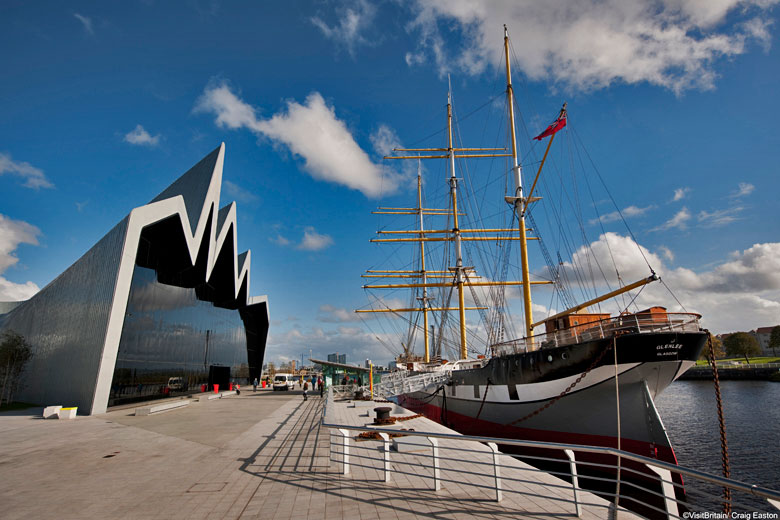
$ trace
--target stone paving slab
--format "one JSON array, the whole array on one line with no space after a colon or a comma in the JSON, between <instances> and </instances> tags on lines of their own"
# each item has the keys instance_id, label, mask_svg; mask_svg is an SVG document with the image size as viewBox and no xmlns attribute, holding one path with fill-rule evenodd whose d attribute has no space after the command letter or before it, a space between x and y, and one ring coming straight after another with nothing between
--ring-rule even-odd
<instances>
[{"instance_id":1,"label":"stone paving slab","mask_svg":"<svg viewBox=\"0 0 780 520\"><path fill-rule=\"evenodd\" d=\"M573 517L573 504L546 500L543 485L528 484L528 495L506 494L501 504L491 500L491 493L466 483L444 483L440 492L430 490L429 467L406 468L402 462L418 460L423 454L392 454L393 466L411 474L394 474L390 483L381 481L378 462L364 460L364 468L354 465L349 475L341 475L341 465L330 456L331 431L320 426L323 401L316 395L304 402L298 392L280 394L265 390L196 403L159 415L134 417L129 409L68 421L47 421L40 418L40 410L13 414L0 414L0 502L2 519L41 518L75 519L90 518L166 519L179 518L269 519L278 520L305 518L383 519L450 518L488 519ZM346 404L339 407L340 418L360 424L371 422L362 408L348 409ZM379 442L369 441L354 450L353 462L361 449L379 458ZM414 419L403 424L421 431L439 426L426 419ZM454 462L442 462L442 477L453 477L463 468ZM606 509L587 506L583 519L606 518ZM480 476L469 478L486 483L491 479ZM587 503L601 500L590 494Z\"/></svg>"}]
</instances>

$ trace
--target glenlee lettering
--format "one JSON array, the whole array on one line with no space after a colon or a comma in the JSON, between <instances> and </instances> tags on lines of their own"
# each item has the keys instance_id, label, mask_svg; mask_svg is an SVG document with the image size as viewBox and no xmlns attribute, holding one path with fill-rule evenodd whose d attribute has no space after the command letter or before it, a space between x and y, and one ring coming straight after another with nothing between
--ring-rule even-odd
<instances>
[{"instance_id":1,"label":"glenlee lettering","mask_svg":"<svg viewBox=\"0 0 780 520\"><path fill-rule=\"evenodd\" d=\"M682 347L682 345L678 343L667 343L669 344L664 344L656 346L656 351L657 356L673 356L677 355L677 353Z\"/></svg>"}]
</instances>

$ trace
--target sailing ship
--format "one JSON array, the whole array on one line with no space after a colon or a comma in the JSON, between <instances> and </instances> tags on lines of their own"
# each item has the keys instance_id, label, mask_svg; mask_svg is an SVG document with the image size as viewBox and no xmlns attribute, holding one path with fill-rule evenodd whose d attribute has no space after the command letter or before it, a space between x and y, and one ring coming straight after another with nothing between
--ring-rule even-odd
<instances>
[{"instance_id":1,"label":"sailing ship","mask_svg":"<svg viewBox=\"0 0 780 520\"><path fill-rule=\"evenodd\" d=\"M699 326L700 314L670 311L660 306L630 311L628 304L614 315L600 310L601 303L628 296L660 278L651 269L643 279L622 286L576 305L566 293L561 259L556 265L547 251L542 251L548 263L547 279L530 273L528 242L541 239L532 212L542 199L534 193L555 135L566 126L568 115L565 103L555 121L535 139L550 138L530 189L524 185L515 129L515 103L510 65L509 38L505 27L507 145L503 147L471 148L455 146L451 89L447 101L447 139L445 147L396 149L386 160L418 160L417 205L412 207L381 207L376 214L414 217L414 226L399 230L380 230L373 242L415 245L415 259L406 269L368 270L364 277L401 279L401 283L370 283L364 286L372 295L379 290L410 291L409 307L394 306L389 299L375 296L372 308L355 311L362 313L388 313L395 318L405 316L408 323L396 372L383 378L383 393L399 404L465 434L614 447L676 464L674 451L653 399L696 362L709 334ZM456 172L456 160L504 157L508 179L501 204L508 209L510 225L474 228L463 226L467 213L461 201L462 182ZM447 165L446 203L437 208L424 205L421 160L444 160ZM569 304L565 310L533 321L531 287L549 285ZM465 265L479 255L468 255L467 246L480 243L498 245L499 251L490 258L503 258L504 267L493 267L491 275L484 279L476 266ZM511 322L506 298L513 285L522 288L524 335L518 339L505 340ZM509 244L519 243L519 281L501 279L508 271ZM450 362L442 348L451 336L458 349ZM578 462L615 463L601 456L582 454ZM431 270L431 247L445 247L437 253L444 263ZM426 219L447 219L447 224L426 229ZM470 343L480 336L485 349L480 355ZM412 344L422 341L423 355L414 354ZM480 320L467 321L467 313L479 312ZM447 326L455 329L448 337ZM480 212L479 204L470 208Z\"/></svg>"}]
</instances>

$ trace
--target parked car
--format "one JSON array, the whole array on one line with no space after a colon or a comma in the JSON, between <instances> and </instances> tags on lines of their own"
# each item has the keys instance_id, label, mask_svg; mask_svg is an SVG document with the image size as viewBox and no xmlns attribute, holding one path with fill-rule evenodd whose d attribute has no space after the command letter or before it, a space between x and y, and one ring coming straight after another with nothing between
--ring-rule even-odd
<instances>
[{"instance_id":1,"label":"parked car","mask_svg":"<svg viewBox=\"0 0 780 520\"><path fill-rule=\"evenodd\" d=\"M168 380L167 387L169 391L179 391L184 390L184 381L183 377L170 377Z\"/></svg>"},{"instance_id":2,"label":"parked car","mask_svg":"<svg viewBox=\"0 0 780 520\"><path fill-rule=\"evenodd\" d=\"M291 374L277 374L274 376L273 389L275 391L286 391L294 388L295 384L298 379L297 377Z\"/></svg>"}]
</instances>

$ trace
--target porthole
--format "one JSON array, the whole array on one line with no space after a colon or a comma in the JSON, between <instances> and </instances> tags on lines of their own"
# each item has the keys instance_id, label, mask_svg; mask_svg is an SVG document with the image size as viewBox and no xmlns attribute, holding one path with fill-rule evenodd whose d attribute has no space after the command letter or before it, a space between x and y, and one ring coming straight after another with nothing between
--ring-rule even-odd
<instances>
[{"instance_id":1,"label":"porthole","mask_svg":"<svg viewBox=\"0 0 780 520\"><path fill-rule=\"evenodd\" d=\"M552 362L553 360L553 359L552 355L548 355L547 360L549 361L547 362Z\"/></svg>"},{"instance_id":2,"label":"porthole","mask_svg":"<svg viewBox=\"0 0 780 520\"><path fill-rule=\"evenodd\" d=\"M561 358L564 360L568 359L569 355L565 352L561 354Z\"/></svg>"}]
</instances>

